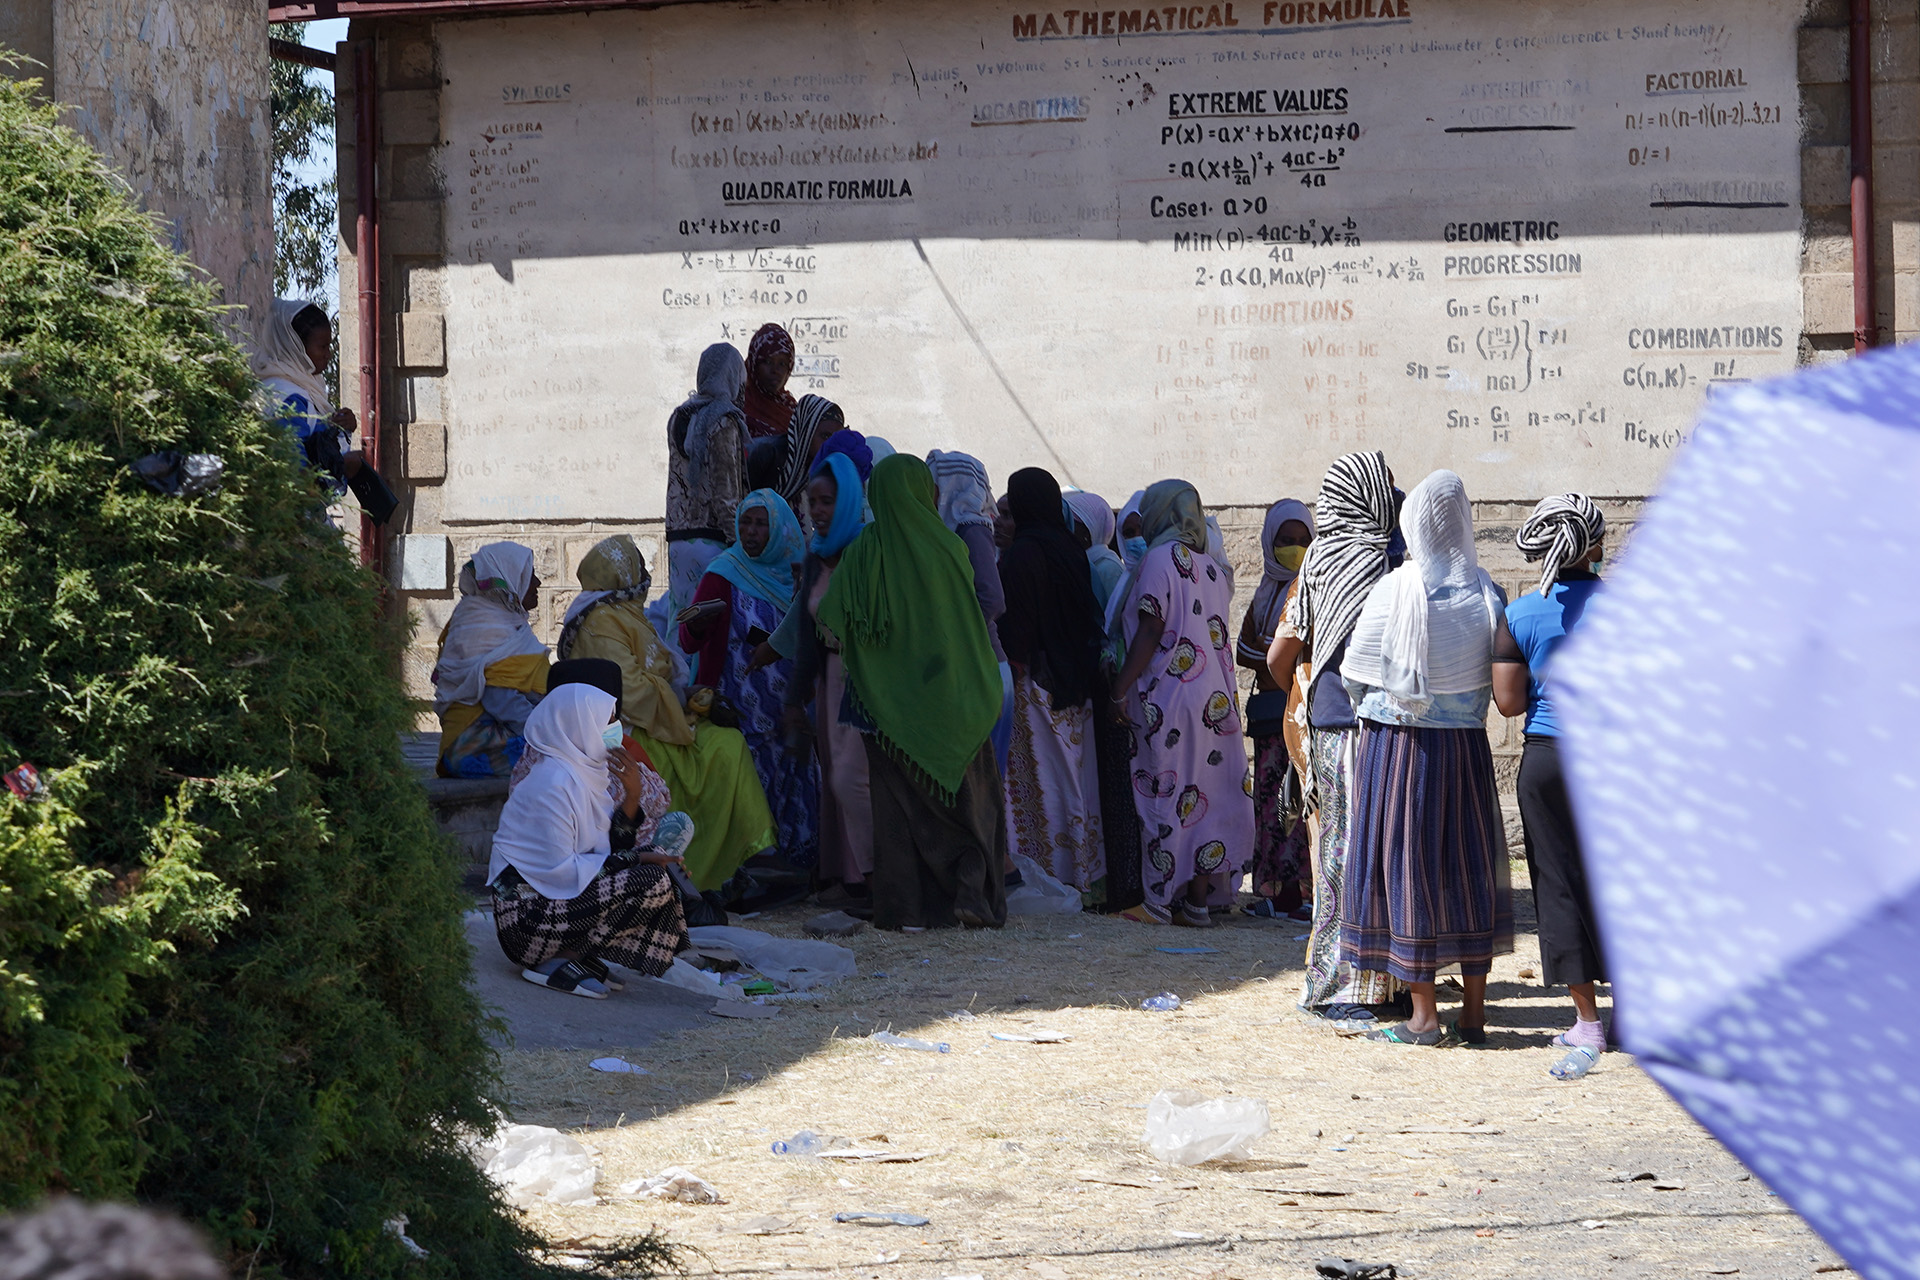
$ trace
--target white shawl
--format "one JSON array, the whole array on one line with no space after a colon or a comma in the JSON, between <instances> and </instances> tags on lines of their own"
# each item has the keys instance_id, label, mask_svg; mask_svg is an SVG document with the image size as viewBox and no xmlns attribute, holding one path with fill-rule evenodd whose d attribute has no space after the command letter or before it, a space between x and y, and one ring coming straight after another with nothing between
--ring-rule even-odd
<instances>
[{"instance_id":1,"label":"white shawl","mask_svg":"<svg viewBox=\"0 0 1920 1280\"><path fill-rule=\"evenodd\" d=\"M528 718L525 729L526 746L543 756L507 798L493 839L488 878L492 882L510 863L541 896L559 902L577 897L600 871L610 852L609 825L615 805L607 784L607 749L601 736L616 708L615 698L590 684L567 684L548 693Z\"/></svg>"},{"instance_id":2,"label":"white shawl","mask_svg":"<svg viewBox=\"0 0 1920 1280\"><path fill-rule=\"evenodd\" d=\"M479 703L485 688L485 669L494 662L514 656L546 653L546 648L534 634L522 601L533 575L533 552L517 543L501 542L481 546L462 570L459 584L462 595L450 618L433 676L436 712L444 715L452 705Z\"/></svg>"},{"instance_id":3,"label":"white shawl","mask_svg":"<svg viewBox=\"0 0 1920 1280\"><path fill-rule=\"evenodd\" d=\"M274 380L288 384L308 400L312 417L323 420L331 416L333 411L323 378L313 370L312 361L303 343L292 327L293 318L308 307L320 305L307 299L275 298L271 306L271 315L261 350L256 353L256 374L263 382Z\"/></svg>"},{"instance_id":4,"label":"white shawl","mask_svg":"<svg viewBox=\"0 0 1920 1280\"><path fill-rule=\"evenodd\" d=\"M1340 673L1351 682L1381 688L1417 714L1439 694L1472 693L1491 684L1490 665L1500 599L1489 575L1477 563L1469 501L1461 477L1445 470L1433 472L1407 496L1400 524L1409 548L1406 562L1373 586L1357 623Z\"/></svg>"}]
</instances>

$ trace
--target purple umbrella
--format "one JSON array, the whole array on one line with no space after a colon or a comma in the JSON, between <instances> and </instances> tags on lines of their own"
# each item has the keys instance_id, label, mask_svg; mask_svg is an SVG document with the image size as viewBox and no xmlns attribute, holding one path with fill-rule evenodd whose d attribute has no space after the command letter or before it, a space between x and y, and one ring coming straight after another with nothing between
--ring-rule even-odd
<instances>
[{"instance_id":1,"label":"purple umbrella","mask_svg":"<svg viewBox=\"0 0 1920 1280\"><path fill-rule=\"evenodd\" d=\"M1666 1089L1817 1229L1857 1272L1873 1278L1920 1277L1920 688L1920 348L1902 348L1713 397L1617 571L1552 670L1573 797L1610 964L1623 1044Z\"/></svg>"}]
</instances>

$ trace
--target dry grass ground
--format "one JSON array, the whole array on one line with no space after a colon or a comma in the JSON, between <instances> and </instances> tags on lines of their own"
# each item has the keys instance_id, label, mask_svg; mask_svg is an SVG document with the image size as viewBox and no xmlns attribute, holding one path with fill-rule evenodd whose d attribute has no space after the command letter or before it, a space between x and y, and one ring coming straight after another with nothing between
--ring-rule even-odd
<instances>
[{"instance_id":1,"label":"dry grass ground","mask_svg":"<svg viewBox=\"0 0 1920 1280\"><path fill-rule=\"evenodd\" d=\"M1134 1276L1307 1277L1323 1254L1396 1262L1411 1277L1804 1276L1841 1268L1823 1244L1621 1054L1609 1054L1586 1080L1563 1084L1546 1076L1569 1005L1518 976L1538 955L1530 934L1494 969L1488 1046L1424 1051L1344 1039L1298 1012L1304 926L1245 920L1203 934L1088 916L1017 919L1005 932L856 936L860 975L761 1021L720 1020L629 1054L650 1076L605 1075L586 1068L591 1052L508 1053L516 1119L576 1131L604 1160L602 1191L679 1164L714 1182L728 1203L708 1207L613 1199L596 1206L534 1213L556 1243L630 1234L653 1223L691 1247L694 1273L869 1276L910 1280ZM1140 1141L1147 1100L1161 1088L1265 1099L1274 1127L1247 1164L1157 1165ZM773 1155L769 1144L804 1129L927 1156L913 1163L849 1163ZM902 1209L931 1219L926 1227L838 1225L837 1212ZM882 1028L951 1044L946 1055L883 1047L864 1037ZM1140 999L1167 989L1189 1002L1174 1014L1141 1012ZM1011 1043L989 1037L1045 1029L1069 1033L1066 1044ZM794 934L807 913L796 908L752 924ZM1214 946L1216 955L1174 956L1156 946Z\"/></svg>"}]
</instances>

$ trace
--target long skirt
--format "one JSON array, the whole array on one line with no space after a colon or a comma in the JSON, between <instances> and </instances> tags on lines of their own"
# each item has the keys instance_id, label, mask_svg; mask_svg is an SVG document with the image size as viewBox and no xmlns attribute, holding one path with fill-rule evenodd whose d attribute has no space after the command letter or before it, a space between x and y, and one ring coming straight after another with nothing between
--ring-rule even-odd
<instances>
[{"instance_id":1,"label":"long skirt","mask_svg":"<svg viewBox=\"0 0 1920 1280\"><path fill-rule=\"evenodd\" d=\"M1086 704L1055 711L1049 694L1025 673L1015 678L1013 726L1005 788L1009 845L1015 853L1025 855L1064 883L1080 889L1087 904L1096 906L1104 897L1107 864L1101 822L1098 766L1093 740L1091 708Z\"/></svg>"},{"instance_id":2,"label":"long skirt","mask_svg":"<svg viewBox=\"0 0 1920 1280\"><path fill-rule=\"evenodd\" d=\"M885 751L874 737L865 738L871 786L875 860L870 888L876 929L965 925L1002 927L1006 920L1004 875L1007 835L1001 783L990 741L983 744L966 771L953 803L949 806Z\"/></svg>"},{"instance_id":3,"label":"long skirt","mask_svg":"<svg viewBox=\"0 0 1920 1280\"><path fill-rule=\"evenodd\" d=\"M567 950L617 963L650 977L665 973L676 954L690 946L678 891L662 866L635 863L605 868L574 898L562 900L548 899L523 882L493 889L493 906L497 938L508 959L525 968L537 966Z\"/></svg>"},{"instance_id":4,"label":"long skirt","mask_svg":"<svg viewBox=\"0 0 1920 1280\"><path fill-rule=\"evenodd\" d=\"M1526 738L1517 781L1518 802L1523 823L1526 856L1537 910L1543 982L1548 986L1573 985L1607 980L1605 960L1555 738L1531 734Z\"/></svg>"},{"instance_id":5,"label":"long skirt","mask_svg":"<svg viewBox=\"0 0 1920 1280\"><path fill-rule=\"evenodd\" d=\"M1301 1008L1316 1008L1336 1003L1381 1004L1393 999L1400 987L1387 972L1356 968L1343 953L1341 937L1341 905L1348 886L1349 858L1349 783L1352 770L1355 730L1311 730L1311 749L1318 793L1317 844L1314 860L1314 903L1306 960L1306 979Z\"/></svg>"},{"instance_id":6,"label":"long skirt","mask_svg":"<svg viewBox=\"0 0 1920 1280\"><path fill-rule=\"evenodd\" d=\"M764 599L736 589L729 619L730 641L718 680L720 691L736 711L743 736L779 833L780 851L790 867L811 869L818 861L820 778L812 751L789 751L784 739L784 707L791 662L785 659L748 672L754 646L748 642L755 628L769 632L780 626L781 610Z\"/></svg>"},{"instance_id":7,"label":"long skirt","mask_svg":"<svg viewBox=\"0 0 1920 1280\"><path fill-rule=\"evenodd\" d=\"M822 783L820 808L818 880L822 883L863 883L874 871L874 824L867 755L862 734L841 722L840 711L845 689L844 667L839 652L825 654L815 692L815 745Z\"/></svg>"},{"instance_id":8,"label":"long skirt","mask_svg":"<svg viewBox=\"0 0 1920 1280\"><path fill-rule=\"evenodd\" d=\"M1124 721L1115 724L1106 710L1105 698L1098 698L1094 714L1094 743L1107 877L1103 912L1117 912L1140 905L1144 900L1141 829L1133 794L1132 769L1134 738L1132 726Z\"/></svg>"},{"instance_id":9,"label":"long skirt","mask_svg":"<svg viewBox=\"0 0 1920 1280\"><path fill-rule=\"evenodd\" d=\"M1284 783L1291 763L1283 736L1277 733L1254 738L1255 853L1248 868L1252 893L1280 901L1285 910L1299 906L1300 884L1309 856L1305 816L1285 806Z\"/></svg>"},{"instance_id":10,"label":"long skirt","mask_svg":"<svg viewBox=\"0 0 1920 1280\"><path fill-rule=\"evenodd\" d=\"M1385 970L1405 982L1433 983L1440 968L1458 964L1462 976L1487 975L1494 955L1512 952L1514 939L1509 865L1490 749L1485 729L1419 728L1361 722L1352 789L1353 812L1347 893L1342 905L1342 945L1354 963Z\"/></svg>"},{"instance_id":11,"label":"long skirt","mask_svg":"<svg viewBox=\"0 0 1920 1280\"><path fill-rule=\"evenodd\" d=\"M683 858L686 871L700 890L716 890L726 883L749 857L779 845L779 834L744 736L736 729L721 728L701 719L697 724L695 742L686 747L639 734L634 735L671 791L674 807L689 814L696 833Z\"/></svg>"}]
</instances>

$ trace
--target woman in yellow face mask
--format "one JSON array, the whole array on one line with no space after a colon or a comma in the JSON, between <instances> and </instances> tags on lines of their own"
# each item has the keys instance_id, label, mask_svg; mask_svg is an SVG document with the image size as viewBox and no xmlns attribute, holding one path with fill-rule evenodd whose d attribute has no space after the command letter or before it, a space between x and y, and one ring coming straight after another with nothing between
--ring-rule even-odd
<instances>
[{"instance_id":1,"label":"woman in yellow face mask","mask_svg":"<svg viewBox=\"0 0 1920 1280\"><path fill-rule=\"evenodd\" d=\"M1308 834L1302 806L1302 787L1289 781L1290 756L1283 732L1290 689L1273 680L1265 660L1288 595L1315 535L1312 509L1296 499L1282 499L1268 510L1262 533L1263 576L1246 613L1236 649L1236 663L1253 671L1256 693L1247 703L1245 722L1253 744L1256 821L1255 855L1249 867L1252 891L1263 899L1247 906L1248 913L1268 917L1312 918L1302 905L1301 881L1309 875Z\"/></svg>"}]
</instances>

